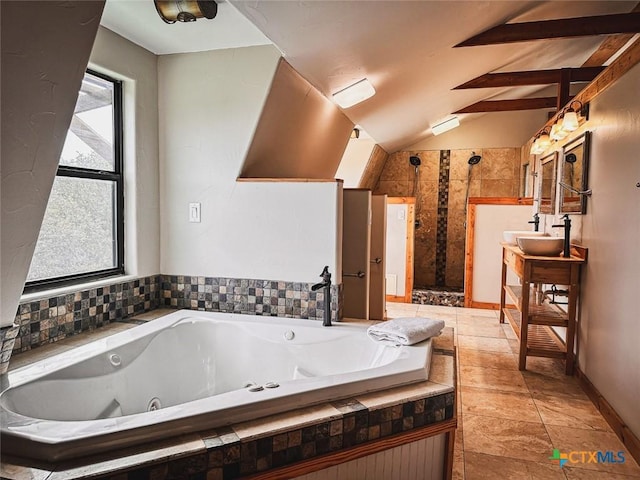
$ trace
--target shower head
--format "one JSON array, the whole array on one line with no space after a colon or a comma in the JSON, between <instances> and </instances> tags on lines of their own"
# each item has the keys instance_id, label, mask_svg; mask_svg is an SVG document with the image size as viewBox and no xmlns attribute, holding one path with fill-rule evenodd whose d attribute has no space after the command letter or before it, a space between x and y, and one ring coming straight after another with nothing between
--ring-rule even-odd
<instances>
[{"instance_id":1,"label":"shower head","mask_svg":"<svg viewBox=\"0 0 640 480\"><path fill-rule=\"evenodd\" d=\"M421 164L421 159L417 156L410 156L409 158L410 164L416 167L420 166Z\"/></svg>"},{"instance_id":2,"label":"shower head","mask_svg":"<svg viewBox=\"0 0 640 480\"><path fill-rule=\"evenodd\" d=\"M476 155L475 152L471 152L474 154L469 158L468 163L470 165L475 165L479 163L482 157L480 155Z\"/></svg>"}]
</instances>

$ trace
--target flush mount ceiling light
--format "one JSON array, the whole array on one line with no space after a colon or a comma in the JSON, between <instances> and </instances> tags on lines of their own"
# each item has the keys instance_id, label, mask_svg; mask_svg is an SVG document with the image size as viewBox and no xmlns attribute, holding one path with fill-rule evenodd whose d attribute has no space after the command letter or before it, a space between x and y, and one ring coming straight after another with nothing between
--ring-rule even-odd
<instances>
[{"instance_id":1,"label":"flush mount ceiling light","mask_svg":"<svg viewBox=\"0 0 640 480\"><path fill-rule=\"evenodd\" d=\"M460 125L458 117L453 117L438 124L431 126L431 130L434 135L438 135L457 127Z\"/></svg>"},{"instance_id":2,"label":"flush mount ceiling light","mask_svg":"<svg viewBox=\"0 0 640 480\"><path fill-rule=\"evenodd\" d=\"M372 84L365 78L348 87L333 94L333 98L338 105L343 108L347 108L359 103L371 97L375 94L375 90Z\"/></svg>"},{"instance_id":3,"label":"flush mount ceiling light","mask_svg":"<svg viewBox=\"0 0 640 480\"><path fill-rule=\"evenodd\" d=\"M213 0L154 0L154 2L157 12L165 23L172 24L177 21L182 22L194 22L198 18L202 18L213 19L217 13L217 3Z\"/></svg>"}]
</instances>

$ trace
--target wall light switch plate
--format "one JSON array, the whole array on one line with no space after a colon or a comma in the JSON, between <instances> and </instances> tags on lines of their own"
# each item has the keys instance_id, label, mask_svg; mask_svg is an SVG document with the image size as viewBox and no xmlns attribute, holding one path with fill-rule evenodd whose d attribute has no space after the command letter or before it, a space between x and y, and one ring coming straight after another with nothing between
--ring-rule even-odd
<instances>
[{"instance_id":1,"label":"wall light switch plate","mask_svg":"<svg viewBox=\"0 0 640 480\"><path fill-rule=\"evenodd\" d=\"M201 203L189 203L189 222L194 223L200 223L201 221Z\"/></svg>"}]
</instances>

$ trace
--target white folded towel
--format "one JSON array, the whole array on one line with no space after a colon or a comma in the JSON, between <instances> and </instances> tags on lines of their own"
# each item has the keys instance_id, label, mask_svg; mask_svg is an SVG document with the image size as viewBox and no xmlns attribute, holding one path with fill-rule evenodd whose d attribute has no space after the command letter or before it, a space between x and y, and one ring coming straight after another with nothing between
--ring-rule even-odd
<instances>
[{"instance_id":1,"label":"white folded towel","mask_svg":"<svg viewBox=\"0 0 640 480\"><path fill-rule=\"evenodd\" d=\"M440 334L445 325L444 321L418 317L413 317L409 318L398 318L373 325L366 330L369 337L376 341L381 341L395 345L411 345Z\"/></svg>"}]
</instances>

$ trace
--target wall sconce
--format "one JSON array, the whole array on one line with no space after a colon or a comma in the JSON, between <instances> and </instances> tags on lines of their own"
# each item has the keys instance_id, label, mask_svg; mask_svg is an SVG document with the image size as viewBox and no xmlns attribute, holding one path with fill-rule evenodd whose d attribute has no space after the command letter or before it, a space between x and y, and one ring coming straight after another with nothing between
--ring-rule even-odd
<instances>
[{"instance_id":1,"label":"wall sconce","mask_svg":"<svg viewBox=\"0 0 640 480\"><path fill-rule=\"evenodd\" d=\"M155 7L159 15L165 23L172 24L177 21L182 22L194 22L198 18L202 18L213 19L217 13L217 3L213 0L154 0Z\"/></svg>"},{"instance_id":2,"label":"wall sconce","mask_svg":"<svg viewBox=\"0 0 640 480\"><path fill-rule=\"evenodd\" d=\"M358 139L360 135L360 130L357 128L353 128L353 129L350 136L351 139Z\"/></svg>"},{"instance_id":3,"label":"wall sconce","mask_svg":"<svg viewBox=\"0 0 640 480\"><path fill-rule=\"evenodd\" d=\"M531 147L530 154L537 155L543 153L551 144L551 139L549 133L546 128L539 132L536 136L534 141Z\"/></svg>"},{"instance_id":4,"label":"wall sconce","mask_svg":"<svg viewBox=\"0 0 640 480\"><path fill-rule=\"evenodd\" d=\"M530 154L535 155L541 154L551 145L552 141L559 141L564 139L572 132L578 129L581 124L588 120L589 107L588 103L584 104L577 100L571 102L569 106L566 110L561 110L556 121L552 126L548 132L546 127L540 132L538 132L531 147ZM578 109L574 108L574 104L579 104Z\"/></svg>"}]
</instances>

